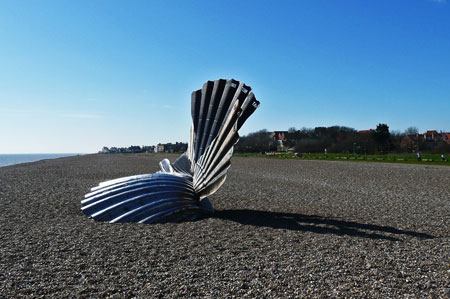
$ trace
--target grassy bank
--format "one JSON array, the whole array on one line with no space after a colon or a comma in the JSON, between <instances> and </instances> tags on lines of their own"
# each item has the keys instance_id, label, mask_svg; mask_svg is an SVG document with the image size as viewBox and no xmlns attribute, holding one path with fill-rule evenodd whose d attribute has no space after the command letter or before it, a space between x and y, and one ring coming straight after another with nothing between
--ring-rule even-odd
<instances>
[{"instance_id":1,"label":"grassy bank","mask_svg":"<svg viewBox=\"0 0 450 299\"><path fill-rule=\"evenodd\" d=\"M320 160L348 161L361 162L361 161L368 162L398 163L416 164L435 165L443 165L450 166L450 161L442 161L440 154L423 154L421 161L418 161L416 154L395 154L373 155L347 154L327 154L327 155L319 153L307 153L299 154L297 158L294 153L257 154L249 153L244 154L236 153L233 156L240 157L259 157L275 159L297 159Z\"/></svg>"}]
</instances>

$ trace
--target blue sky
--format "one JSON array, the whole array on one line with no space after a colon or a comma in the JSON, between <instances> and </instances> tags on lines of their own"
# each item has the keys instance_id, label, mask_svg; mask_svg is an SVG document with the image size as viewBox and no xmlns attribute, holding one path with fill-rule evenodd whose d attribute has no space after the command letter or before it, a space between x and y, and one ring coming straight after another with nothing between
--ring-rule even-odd
<instances>
[{"instance_id":1,"label":"blue sky","mask_svg":"<svg viewBox=\"0 0 450 299\"><path fill-rule=\"evenodd\" d=\"M188 141L190 122L190 94L207 80L234 78L251 85L262 105L242 128L241 135L264 128L271 130L286 130L290 127L307 127L341 125L362 129L375 128L378 123L387 123L391 130L402 130L414 125L421 131L432 129L450 131L450 3L444 0L312 1L4 1L0 1L0 153L96 152L103 146L153 145L159 142Z\"/></svg>"}]
</instances>

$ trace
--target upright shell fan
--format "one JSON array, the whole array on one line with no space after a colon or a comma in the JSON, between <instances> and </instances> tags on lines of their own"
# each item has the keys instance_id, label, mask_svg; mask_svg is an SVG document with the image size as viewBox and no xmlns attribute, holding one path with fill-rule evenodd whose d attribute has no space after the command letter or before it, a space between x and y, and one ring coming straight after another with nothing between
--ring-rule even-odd
<instances>
[{"instance_id":1,"label":"upright shell fan","mask_svg":"<svg viewBox=\"0 0 450 299\"><path fill-rule=\"evenodd\" d=\"M173 221L192 220L206 213L213 213L213 208L207 197L217 191L224 182L229 168L234 146L239 138L238 131L247 119L256 109L259 105L250 87L239 81L219 79L215 81L209 81L204 84L203 88L192 93L191 108L193 123L191 127L190 138L187 152L181 155L173 164L166 159L160 162L161 171L151 174L138 175L116 179L104 182L93 188L81 202L83 212L90 218L101 221L108 221L112 223L125 222L155 223Z\"/></svg>"}]
</instances>

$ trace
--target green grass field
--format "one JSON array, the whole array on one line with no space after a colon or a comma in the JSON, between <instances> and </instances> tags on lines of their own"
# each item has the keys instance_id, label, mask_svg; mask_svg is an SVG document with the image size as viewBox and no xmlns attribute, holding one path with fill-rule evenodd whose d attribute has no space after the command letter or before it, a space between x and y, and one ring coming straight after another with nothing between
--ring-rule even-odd
<instances>
[{"instance_id":1,"label":"green grass field","mask_svg":"<svg viewBox=\"0 0 450 299\"><path fill-rule=\"evenodd\" d=\"M261 157L275 159L296 159L319 160L347 161L358 162L372 162L395 163L420 164L431 165L443 165L450 166L450 162L449 161L442 161L440 154L422 154L422 161L418 161L416 154L395 154L373 155L345 154L327 154L327 155L319 153L299 154L299 157L295 157L294 153L279 153L262 155L264 154L251 154L253 153L243 154L235 153L234 156L239 157ZM446 154L448 160L449 156Z\"/></svg>"}]
</instances>

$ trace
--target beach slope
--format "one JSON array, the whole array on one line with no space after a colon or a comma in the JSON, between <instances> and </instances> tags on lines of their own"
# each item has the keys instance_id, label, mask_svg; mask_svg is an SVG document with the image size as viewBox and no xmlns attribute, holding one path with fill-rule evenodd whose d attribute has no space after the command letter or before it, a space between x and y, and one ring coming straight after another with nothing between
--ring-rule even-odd
<instances>
[{"instance_id":1,"label":"beach slope","mask_svg":"<svg viewBox=\"0 0 450 299\"><path fill-rule=\"evenodd\" d=\"M156 172L160 160L167 157L173 162L177 155L87 155L34 162L0 168L0 297L35 296L67 297L100 296L152 297L161 296L260 297L340 296L386 297L410 295L416 297L444 297L449 295L450 259L450 167L397 164L283 160L251 158L233 158L227 181L219 191L210 198L217 211L213 217L193 222L148 225L138 224L109 224L90 220L80 211L80 202L89 189L103 181L129 175Z\"/></svg>"}]
</instances>

